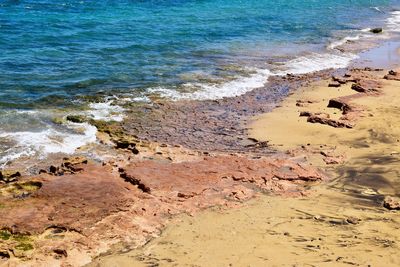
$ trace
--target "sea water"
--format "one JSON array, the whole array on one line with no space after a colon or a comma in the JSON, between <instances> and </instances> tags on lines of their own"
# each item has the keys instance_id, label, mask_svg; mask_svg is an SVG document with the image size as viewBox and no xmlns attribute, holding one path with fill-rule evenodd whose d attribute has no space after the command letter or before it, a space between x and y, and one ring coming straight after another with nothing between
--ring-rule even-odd
<instances>
[{"instance_id":1,"label":"sea water","mask_svg":"<svg viewBox=\"0 0 400 267\"><path fill-rule=\"evenodd\" d=\"M361 38L373 38L367 28L380 27L392 34L400 31L400 0L273 0L69 0L0 0L0 166L23 155L41 157L49 153L63 152L70 153L83 144L95 141L95 130L91 125L68 123L61 126L53 122L54 117L79 112L98 119L119 121L123 119L123 108L116 105L115 99L131 102L148 102L150 96L155 94L171 100L184 99L215 99L239 95L258 87L264 86L269 76L290 73L305 73L328 68L346 67L357 55L335 49L347 41L355 41Z\"/></svg>"}]
</instances>

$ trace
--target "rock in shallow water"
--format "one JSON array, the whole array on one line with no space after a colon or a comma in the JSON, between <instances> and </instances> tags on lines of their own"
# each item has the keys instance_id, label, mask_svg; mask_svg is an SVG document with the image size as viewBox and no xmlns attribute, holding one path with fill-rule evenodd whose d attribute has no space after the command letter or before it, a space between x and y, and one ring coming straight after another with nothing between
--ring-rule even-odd
<instances>
[{"instance_id":1,"label":"rock in shallow water","mask_svg":"<svg viewBox=\"0 0 400 267\"><path fill-rule=\"evenodd\" d=\"M378 33L382 33L383 31L383 29L381 28L374 28L369 31L376 34Z\"/></svg>"}]
</instances>

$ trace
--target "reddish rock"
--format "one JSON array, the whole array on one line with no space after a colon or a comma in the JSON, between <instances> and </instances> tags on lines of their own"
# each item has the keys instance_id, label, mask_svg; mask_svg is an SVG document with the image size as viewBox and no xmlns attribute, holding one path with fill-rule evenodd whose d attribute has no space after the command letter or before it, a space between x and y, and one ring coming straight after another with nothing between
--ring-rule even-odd
<instances>
[{"instance_id":1,"label":"reddish rock","mask_svg":"<svg viewBox=\"0 0 400 267\"><path fill-rule=\"evenodd\" d=\"M396 71L390 70L387 75L384 76L384 79L389 80L393 80L400 81L400 73Z\"/></svg>"},{"instance_id":2,"label":"reddish rock","mask_svg":"<svg viewBox=\"0 0 400 267\"><path fill-rule=\"evenodd\" d=\"M98 221L123 207L127 201L131 199L132 192L129 191L125 182L116 175L112 174L111 170L104 167L91 165L86 167L84 172L60 176L52 176L44 174L33 179L41 182L42 186L39 190L31 194L27 198L10 200L0 196L0 202L5 203L5 207L0 210L0 228L8 228L15 232L41 233L47 228L54 225L60 226L78 231L82 231L86 228L91 226Z\"/></svg>"},{"instance_id":3,"label":"reddish rock","mask_svg":"<svg viewBox=\"0 0 400 267\"><path fill-rule=\"evenodd\" d=\"M352 111L352 108L350 104L343 98L336 98L334 99L330 99L327 107L332 108L336 108L341 110L343 114L347 114L348 112Z\"/></svg>"},{"instance_id":4,"label":"reddish rock","mask_svg":"<svg viewBox=\"0 0 400 267\"><path fill-rule=\"evenodd\" d=\"M309 100L297 100L296 102L296 106L300 107L304 107L309 105L310 104L314 103L313 101Z\"/></svg>"},{"instance_id":5,"label":"reddish rock","mask_svg":"<svg viewBox=\"0 0 400 267\"><path fill-rule=\"evenodd\" d=\"M377 93L381 87L381 84L375 80L373 80L363 79L354 84L353 84L351 88L356 91L362 93Z\"/></svg>"},{"instance_id":6,"label":"reddish rock","mask_svg":"<svg viewBox=\"0 0 400 267\"><path fill-rule=\"evenodd\" d=\"M392 197L385 197L383 205L386 208L390 210L400 210L400 198Z\"/></svg>"},{"instance_id":7,"label":"reddish rock","mask_svg":"<svg viewBox=\"0 0 400 267\"><path fill-rule=\"evenodd\" d=\"M217 157L207 157L199 161L178 163L170 163L151 161L145 161L131 164L124 168L123 178L142 189L144 192L156 195L167 195L170 193L181 198L187 198L191 196L198 195L207 190L222 190L226 185L226 181L232 184L248 183L256 185L262 189L266 189L267 181L271 181L275 178L279 180L302 181L314 181L322 179L324 177L314 169L302 166L297 163L286 160L256 159L249 159L245 157L231 156L221 156Z\"/></svg>"},{"instance_id":8,"label":"reddish rock","mask_svg":"<svg viewBox=\"0 0 400 267\"><path fill-rule=\"evenodd\" d=\"M345 78L334 76L332 76L332 80L337 83L341 85L344 84L345 84L349 81L344 77Z\"/></svg>"},{"instance_id":9,"label":"reddish rock","mask_svg":"<svg viewBox=\"0 0 400 267\"><path fill-rule=\"evenodd\" d=\"M342 164L345 160L345 157L342 155L336 155L331 151L321 151L320 153L323 157L324 155L323 161L328 165L338 164Z\"/></svg>"},{"instance_id":10,"label":"reddish rock","mask_svg":"<svg viewBox=\"0 0 400 267\"><path fill-rule=\"evenodd\" d=\"M313 113L308 111L301 111L299 116L302 117L309 117L313 115Z\"/></svg>"},{"instance_id":11,"label":"reddish rock","mask_svg":"<svg viewBox=\"0 0 400 267\"><path fill-rule=\"evenodd\" d=\"M332 82L328 84L328 88L329 87L337 88L341 86L341 83L337 82Z\"/></svg>"},{"instance_id":12,"label":"reddish rock","mask_svg":"<svg viewBox=\"0 0 400 267\"><path fill-rule=\"evenodd\" d=\"M331 126L337 128L351 128L355 127L351 123L347 121L331 119L326 116L322 115L313 115L308 117L307 122L313 123L317 123Z\"/></svg>"},{"instance_id":13,"label":"reddish rock","mask_svg":"<svg viewBox=\"0 0 400 267\"><path fill-rule=\"evenodd\" d=\"M314 168L300 164L289 159L269 159L265 158L253 159L237 156L202 157L199 161L176 163L148 160L132 163L116 172L109 166L98 166L90 163L84 166L81 172L55 176L44 174L34 178L23 178L21 182L32 188L35 184L39 184L27 194L23 193L19 198L1 195L0 202L4 206L0 210L0 229L5 228L14 233L21 233L38 234L49 228L55 227L70 230L84 234L92 231L97 223L122 210L134 208L130 216L142 216L143 208L159 223L163 215L184 212L191 212L202 207L206 207L223 203L227 198L239 200L246 199L251 196L258 190L266 190L284 194L288 192L302 191L304 182L323 180L324 175ZM25 190L22 183L16 190Z\"/></svg>"}]
</instances>

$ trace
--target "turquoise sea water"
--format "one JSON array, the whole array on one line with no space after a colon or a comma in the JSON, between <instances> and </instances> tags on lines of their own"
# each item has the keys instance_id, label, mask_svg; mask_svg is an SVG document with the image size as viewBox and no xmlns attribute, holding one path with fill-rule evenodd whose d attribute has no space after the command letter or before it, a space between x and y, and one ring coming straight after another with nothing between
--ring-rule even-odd
<instances>
[{"instance_id":1,"label":"turquoise sea water","mask_svg":"<svg viewBox=\"0 0 400 267\"><path fill-rule=\"evenodd\" d=\"M66 151L63 144L74 129L59 129L50 122L56 110L82 105L85 96L97 95L124 97L130 101L146 101L147 94L157 93L170 98L194 98L203 99L237 95L262 85L271 74L290 72L299 73L331 67L344 67L354 55L342 54L334 49L334 44L347 36L356 39L368 33L361 30L370 27L385 27L395 32L400 24L400 15L396 10L400 5L400 0L302 0L129 0L100 1L88 0L0 0L0 164L10 160L9 154L21 155L22 139L32 150L24 154L35 153L51 142L54 146L48 152ZM111 118L109 96L104 102L90 105L94 117ZM90 129L83 138L77 145L93 140ZM51 133L57 136L57 144L52 143ZM122 110L112 106L114 113Z\"/></svg>"}]
</instances>

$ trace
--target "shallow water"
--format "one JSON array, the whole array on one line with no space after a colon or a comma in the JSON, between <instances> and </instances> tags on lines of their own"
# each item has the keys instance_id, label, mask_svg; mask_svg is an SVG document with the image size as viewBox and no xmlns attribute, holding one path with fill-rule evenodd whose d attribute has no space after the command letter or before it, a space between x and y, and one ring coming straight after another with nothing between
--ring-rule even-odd
<instances>
[{"instance_id":1,"label":"shallow water","mask_svg":"<svg viewBox=\"0 0 400 267\"><path fill-rule=\"evenodd\" d=\"M235 96L264 85L270 75L286 73L303 73L333 67L345 67L356 55L348 53L342 53L334 48L348 36L370 38L374 36L362 28L383 26L387 32L396 32L400 26L399 13L394 11L400 4L399 0L381 1L317 1L219 0L196 1L182 0L124 1L32 0L7 1L0 2L0 135L0 164L6 162L4 156L27 149L34 154L38 152L37 140L29 137L31 131L41 137L39 143L58 146L67 141L66 137L54 142L50 141L54 135L63 136L71 131L71 127L58 127L50 119L62 111L62 115L84 108L87 114L97 119L120 120L122 109L113 105L114 99L123 97L128 101L148 101L147 95L158 94L173 99L214 99L226 96ZM74 132L78 144L92 139ZM88 101L104 101L98 106L89 106ZM1 147L11 142L15 145L6 147L7 152Z\"/></svg>"}]
</instances>

